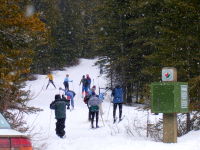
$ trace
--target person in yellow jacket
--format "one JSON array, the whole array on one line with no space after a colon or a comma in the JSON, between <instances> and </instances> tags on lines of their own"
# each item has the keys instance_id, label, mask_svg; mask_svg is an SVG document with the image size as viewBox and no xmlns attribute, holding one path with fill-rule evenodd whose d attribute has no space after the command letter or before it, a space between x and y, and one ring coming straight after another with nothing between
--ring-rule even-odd
<instances>
[{"instance_id":1,"label":"person in yellow jacket","mask_svg":"<svg viewBox=\"0 0 200 150\"><path fill-rule=\"evenodd\" d=\"M49 81L46 87L46 89L47 89L50 83L56 88L56 87L53 81L53 75L50 73L49 73L46 78L49 78Z\"/></svg>"}]
</instances>

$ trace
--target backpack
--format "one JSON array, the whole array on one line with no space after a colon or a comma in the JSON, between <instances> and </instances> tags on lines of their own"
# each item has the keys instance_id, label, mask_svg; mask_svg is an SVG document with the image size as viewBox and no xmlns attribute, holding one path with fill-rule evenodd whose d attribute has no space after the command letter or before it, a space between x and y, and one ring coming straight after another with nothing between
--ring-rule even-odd
<instances>
[{"instance_id":1,"label":"backpack","mask_svg":"<svg viewBox=\"0 0 200 150\"><path fill-rule=\"evenodd\" d=\"M91 84L91 78L89 77L85 78L87 79L88 84Z\"/></svg>"},{"instance_id":2,"label":"backpack","mask_svg":"<svg viewBox=\"0 0 200 150\"><path fill-rule=\"evenodd\" d=\"M123 93L122 88L115 88L114 91L114 98L122 98L123 97Z\"/></svg>"},{"instance_id":3,"label":"backpack","mask_svg":"<svg viewBox=\"0 0 200 150\"><path fill-rule=\"evenodd\" d=\"M88 84L89 84L87 79L83 79L83 86L88 86Z\"/></svg>"},{"instance_id":4,"label":"backpack","mask_svg":"<svg viewBox=\"0 0 200 150\"><path fill-rule=\"evenodd\" d=\"M89 100L90 97L87 95L84 97L84 103L87 104Z\"/></svg>"},{"instance_id":5,"label":"backpack","mask_svg":"<svg viewBox=\"0 0 200 150\"><path fill-rule=\"evenodd\" d=\"M71 98L68 94L66 97L67 101L70 101L71 99Z\"/></svg>"},{"instance_id":6,"label":"backpack","mask_svg":"<svg viewBox=\"0 0 200 150\"><path fill-rule=\"evenodd\" d=\"M92 112L98 112L99 110L99 106L92 106L88 108L90 109L89 110Z\"/></svg>"}]
</instances>

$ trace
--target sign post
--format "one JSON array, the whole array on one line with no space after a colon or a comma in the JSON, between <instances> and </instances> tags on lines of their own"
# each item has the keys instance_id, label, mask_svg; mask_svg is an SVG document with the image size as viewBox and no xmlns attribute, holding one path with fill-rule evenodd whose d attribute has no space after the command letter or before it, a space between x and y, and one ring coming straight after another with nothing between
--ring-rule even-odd
<instances>
[{"instance_id":1,"label":"sign post","mask_svg":"<svg viewBox=\"0 0 200 150\"><path fill-rule=\"evenodd\" d=\"M177 82L177 72L175 68L169 67L164 67L162 70L162 81L164 82L155 82L151 84L151 108L152 112L157 113L163 113L163 142L166 143L177 143L177 113L187 113L188 111L188 83L184 82Z\"/></svg>"},{"instance_id":2,"label":"sign post","mask_svg":"<svg viewBox=\"0 0 200 150\"><path fill-rule=\"evenodd\" d=\"M177 114L175 113L163 113L163 142L166 143L177 143ZM162 70L162 81L165 82L177 82L177 70L174 68L164 67Z\"/></svg>"}]
</instances>

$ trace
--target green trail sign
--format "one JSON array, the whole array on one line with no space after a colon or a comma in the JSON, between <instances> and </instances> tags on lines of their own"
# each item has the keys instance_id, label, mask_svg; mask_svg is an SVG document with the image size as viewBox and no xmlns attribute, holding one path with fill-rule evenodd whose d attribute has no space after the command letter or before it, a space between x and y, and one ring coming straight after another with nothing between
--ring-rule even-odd
<instances>
[{"instance_id":1,"label":"green trail sign","mask_svg":"<svg viewBox=\"0 0 200 150\"><path fill-rule=\"evenodd\" d=\"M151 109L153 113L187 113L188 111L188 84L185 82L155 82L151 84Z\"/></svg>"}]
</instances>

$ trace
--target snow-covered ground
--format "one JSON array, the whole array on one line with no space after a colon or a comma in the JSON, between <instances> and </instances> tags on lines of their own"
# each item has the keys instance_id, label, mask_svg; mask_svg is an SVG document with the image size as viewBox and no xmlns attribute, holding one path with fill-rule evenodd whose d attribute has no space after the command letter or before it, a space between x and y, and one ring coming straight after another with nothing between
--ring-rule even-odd
<instances>
[{"instance_id":1,"label":"snow-covered ground","mask_svg":"<svg viewBox=\"0 0 200 150\"><path fill-rule=\"evenodd\" d=\"M97 92L99 87L106 87L107 79L103 76L99 76L99 67L94 66L95 60L81 59L78 66L67 68L63 71L53 71L55 85L58 86L56 90L51 84L46 91L46 86L49 80L43 75L38 75L38 80L27 82L27 86L26 89L30 89L34 99L28 104L43 109L41 112L27 116L26 120L31 130L30 132L33 136L33 143L35 147L40 147L41 150L112 150L161 150L200 150L200 131L193 131L182 137L178 138L178 142L174 144L168 144L160 142L156 142L149 138L146 138L147 111L138 111L136 107L123 106L123 113L125 116L122 122L113 125L112 112L112 106L109 101L111 97L109 92L103 103L103 108L104 112L103 116L104 124L100 116L99 121L100 128L96 129L91 129L88 120L88 109L81 96L81 86L78 86L83 75L89 74L92 80L92 85L97 85ZM66 133L66 139L61 139L55 135L55 121L54 111L49 108L50 103L54 100L54 96L59 93L61 94L58 88L63 86L63 81L66 74L69 74L69 78L73 80L73 82L69 84L69 89L76 91L75 102L75 109L72 111L67 110L66 127L65 129ZM133 131L133 136L128 136L127 131L127 127L134 129L135 126L143 126L142 130ZM150 119L153 121L157 120L159 116L150 115Z\"/></svg>"}]
</instances>

